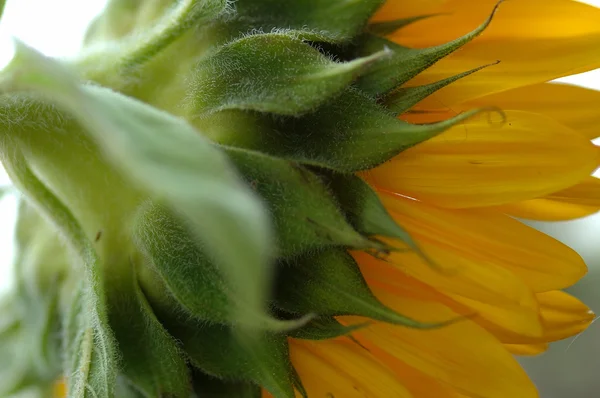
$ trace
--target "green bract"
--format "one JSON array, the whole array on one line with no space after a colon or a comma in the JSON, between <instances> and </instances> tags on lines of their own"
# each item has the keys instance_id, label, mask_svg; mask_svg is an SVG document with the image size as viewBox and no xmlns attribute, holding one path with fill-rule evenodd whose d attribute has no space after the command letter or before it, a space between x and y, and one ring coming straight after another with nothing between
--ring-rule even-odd
<instances>
[{"instance_id":1,"label":"green bract","mask_svg":"<svg viewBox=\"0 0 600 398\"><path fill-rule=\"evenodd\" d=\"M373 190L354 173L375 167L479 111L473 111L433 125L412 125L396 118L420 100L476 69L425 87L399 87L424 69L472 39L489 24L489 20L472 33L440 47L418 50L404 48L381 37L420 18L367 26L369 18L384 1L310 0L287 2L276 0L113 0L91 26L80 57L67 63L46 57L18 42L14 59L0 74L1 160L22 196L17 232L17 287L0 304L0 353L14 360L0 369L0 395L24 391L46 397L53 382L65 375L70 397L260 397L262 387L278 398L292 398L295 390L307 396L288 354L288 338L323 340L347 335L370 324L340 325L336 315L357 315L410 328L441 327L445 324L421 324L384 306L373 296L348 250L364 250L377 257L394 250L419 250L408 234L392 220Z\"/></svg>"}]
</instances>

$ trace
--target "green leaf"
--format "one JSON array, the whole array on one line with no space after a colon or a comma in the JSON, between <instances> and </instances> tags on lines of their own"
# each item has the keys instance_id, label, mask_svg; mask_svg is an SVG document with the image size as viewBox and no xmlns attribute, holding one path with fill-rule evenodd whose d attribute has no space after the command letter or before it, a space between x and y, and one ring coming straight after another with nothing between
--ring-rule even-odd
<instances>
[{"instance_id":1,"label":"green leaf","mask_svg":"<svg viewBox=\"0 0 600 398\"><path fill-rule=\"evenodd\" d=\"M5 138L1 148L2 161L11 179L15 184L57 228L71 250L77 255L76 259L82 263L84 274L83 284L74 299L68 314L64 340L66 345L65 356L67 363L66 371L69 376L69 393L72 398L96 397L113 397L114 381L116 377L117 366L115 342L108 324L105 293L103 289L103 277L96 252L78 223L67 207L32 173L14 141ZM42 80L43 76L33 76L37 80Z\"/></svg>"},{"instance_id":2,"label":"green leaf","mask_svg":"<svg viewBox=\"0 0 600 398\"><path fill-rule=\"evenodd\" d=\"M356 315L416 329L427 329L438 328L456 322L457 318L443 323L422 323L397 313L384 305L377 300L368 287L355 261L344 249L328 249L302 256L280 264L280 273L277 282L276 305L286 311L293 313L303 313L312 312L323 316Z\"/></svg>"},{"instance_id":3,"label":"green leaf","mask_svg":"<svg viewBox=\"0 0 600 398\"><path fill-rule=\"evenodd\" d=\"M396 114L399 115L407 111L422 100L439 90L464 77L468 76L485 68L490 66L497 65L500 61L479 67L442 80L437 82L421 86L407 87L398 89L386 97L384 101L385 107Z\"/></svg>"},{"instance_id":4,"label":"green leaf","mask_svg":"<svg viewBox=\"0 0 600 398\"><path fill-rule=\"evenodd\" d=\"M356 55L369 54L386 49L391 50L392 54L389 58L383 59L370 68L367 72L358 79L357 86L366 93L373 96L382 96L406 82L441 59L447 56L472 40L483 32L490 24L501 0L486 21L473 31L453 41L438 46L422 49L415 49L407 48L382 38L371 35L365 35L360 41Z\"/></svg>"},{"instance_id":5,"label":"green leaf","mask_svg":"<svg viewBox=\"0 0 600 398\"><path fill-rule=\"evenodd\" d=\"M265 388L277 398L294 398L291 364L289 358L287 340L284 334L265 333L241 334L236 328L196 320L181 312L175 298L163 295L166 288L158 273L147 267L144 272L140 273L141 281L145 293L159 319L177 340L193 365L207 374L223 380L252 382Z\"/></svg>"},{"instance_id":6,"label":"green leaf","mask_svg":"<svg viewBox=\"0 0 600 398\"><path fill-rule=\"evenodd\" d=\"M198 372L193 376L194 391L198 398L259 398L263 395L260 386L245 382L226 381Z\"/></svg>"},{"instance_id":7,"label":"green leaf","mask_svg":"<svg viewBox=\"0 0 600 398\"><path fill-rule=\"evenodd\" d=\"M123 272L110 280L107 284L108 300L110 307L109 317L112 328L119 344L121 366L120 370L124 377L147 397L159 397L188 398L191 392L190 377L186 363L182 353L174 340L156 318L144 295L141 291L133 274L132 266L128 264L122 264L122 268L131 268L130 273Z\"/></svg>"},{"instance_id":8,"label":"green leaf","mask_svg":"<svg viewBox=\"0 0 600 398\"><path fill-rule=\"evenodd\" d=\"M271 238L268 216L260 201L241 181L223 153L183 120L107 89L91 86L81 86L69 71L59 63L47 58L22 44L18 44L15 57L3 73L4 90L32 90L71 112L97 143L111 162L140 186L156 197L165 201L187 220L190 228L207 249L227 281L238 308L232 316L241 324L254 325L264 312L271 271Z\"/></svg>"},{"instance_id":9,"label":"green leaf","mask_svg":"<svg viewBox=\"0 0 600 398\"><path fill-rule=\"evenodd\" d=\"M289 333L289 336L297 339L314 340L326 340L349 335L355 331L360 329L369 325L368 323L364 323L347 326L341 324L333 317L319 317L312 320L305 325Z\"/></svg>"},{"instance_id":10,"label":"green leaf","mask_svg":"<svg viewBox=\"0 0 600 398\"><path fill-rule=\"evenodd\" d=\"M331 98L339 94L372 64L376 61L386 57L386 50L344 63L335 62L301 40L284 33L270 33L246 36L223 46L217 51L200 62L196 69L189 107L202 114L231 109L248 110L286 115L299 115L316 108ZM291 3L285 3L286 7Z\"/></svg>"},{"instance_id":11,"label":"green leaf","mask_svg":"<svg viewBox=\"0 0 600 398\"><path fill-rule=\"evenodd\" d=\"M277 232L279 255L284 257L293 256L308 250L326 246L347 246L359 249L385 250L385 246L364 237L355 231L348 223L330 194L316 175L301 165L257 152L230 147L225 149L230 158L248 182L265 201L273 217Z\"/></svg>"},{"instance_id":12,"label":"green leaf","mask_svg":"<svg viewBox=\"0 0 600 398\"><path fill-rule=\"evenodd\" d=\"M263 125L259 128L248 129L238 136L224 137L228 144L264 151L272 155L300 163L329 169L344 173L350 173L372 168L383 163L403 151L440 133L481 111L479 110L466 112L448 120L434 124L414 125L400 120L394 115L357 90L346 90L342 96L320 108L314 113L297 118L259 120Z\"/></svg>"},{"instance_id":13,"label":"green leaf","mask_svg":"<svg viewBox=\"0 0 600 398\"><path fill-rule=\"evenodd\" d=\"M246 31L256 28L265 31L284 28L298 30L301 34L303 39L315 41L334 42L349 41L361 31L373 13L383 4L384 0L365 0L357 1L335 0L296 0L292 1L270 0L255 0L251 1L239 1L234 4L241 23L239 29Z\"/></svg>"},{"instance_id":14,"label":"green leaf","mask_svg":"<svg viewBox=\"0 0 600 398\"><path fill-rule=\"evenodd\" d=\"M375 22L368 25L367 30L370 33L383 36L391 34L407 26L419 21L433 17L441 15L442 14L428 14L426 15L421 15L404 18L400 19L383 21L379 22Z\"/></svg>"}]
</instances>

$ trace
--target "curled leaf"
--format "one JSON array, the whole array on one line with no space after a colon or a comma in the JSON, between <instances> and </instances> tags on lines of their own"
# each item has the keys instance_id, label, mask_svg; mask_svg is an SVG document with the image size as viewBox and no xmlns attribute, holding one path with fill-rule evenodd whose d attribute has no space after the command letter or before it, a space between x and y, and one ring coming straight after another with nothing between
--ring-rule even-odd
<instances>
[{"instance_id":1,"label":"curled leaf","mask_svg":"<svg viewBox=\"0 0 600 398\"><path fill-rule=\"evenodd\" d=\"M68 69L56 61L47 58L18 42L15 58L3 72L2 87L12 91L31 90L71 112L100 147L113 165L153 196L168 203L187 220L192 231L206 246L236 296L235 301L239 306L231 316L243 324L254 325L264 312L265 296L271 273L269 219L261 203L241 181L223 153L183 120L145 104L107 89L91 86L82 86Z\"/></svg>"}]
</instances>

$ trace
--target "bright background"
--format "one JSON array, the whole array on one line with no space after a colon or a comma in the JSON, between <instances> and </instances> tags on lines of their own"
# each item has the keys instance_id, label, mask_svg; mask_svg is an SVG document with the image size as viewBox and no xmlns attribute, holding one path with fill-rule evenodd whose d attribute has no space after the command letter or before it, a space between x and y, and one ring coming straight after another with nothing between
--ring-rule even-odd
<instances>
[{"instance_id":1,"label":"bright background","mask_svg":"<svg viewBox=\"0 0 600 398\"><path fill-rule=\"evenodd\" d=\"M11 37L16 37L49 56L68 57L75 55L80 47L84 31L91 19L101 11L107 0L9 0L0 27L0 67L9 61L12 53ZM548 353L540 357L523 359L522 362L540 388L542 398L585 398L600 397L600 330L600 321L576 339L555 344ZM545 224L539 223L535 226L560 239L582 254L590 266L590 274L571 291L600 313L600 250L598 242L600 234L600 215L573 222ZM12 237L16 211L16 198L12 195L7 195L0 202L0 294L12 285L11 269L13 250ZM600 89L600 70L562 79L561 81ZM9 180L0 168L0 186L8 184ZM600 0L583 1L600 7Z\"/></svg>"}]
</instances>

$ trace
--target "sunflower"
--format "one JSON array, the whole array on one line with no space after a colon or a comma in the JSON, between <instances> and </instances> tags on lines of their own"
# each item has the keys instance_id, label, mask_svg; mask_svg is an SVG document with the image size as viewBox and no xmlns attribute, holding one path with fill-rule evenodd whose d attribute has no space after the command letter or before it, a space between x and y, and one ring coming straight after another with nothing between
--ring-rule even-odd
<instances>
[{"instance_id":1,"label":"sunflower","mask_svg":"<svg viewBox=\"0 0 600 398\"><path fill-rule=\"evenodd\" d=\"M95 397L436 397L537 397L537 390L512 355L539 355L553 342L582 332L594 316L584 304L561 290L576 283L587 270L576 251L517 220L563 221L582 217L600 210L600 185L594 176L600 154L595 144L599 92L547 81L599 67L600 9L569 0L468 1L464 0L367 0L356 2L338 0L112 1L90 27L81 56L65 63L50 59L21 44L1 79L3 126L0 154L10 176L23 194L17 229L18 287L2 305L8 320L1 330L2 348L13 356L4 393L34 388L43 396Z\"/></svg>"}]
</instances>

